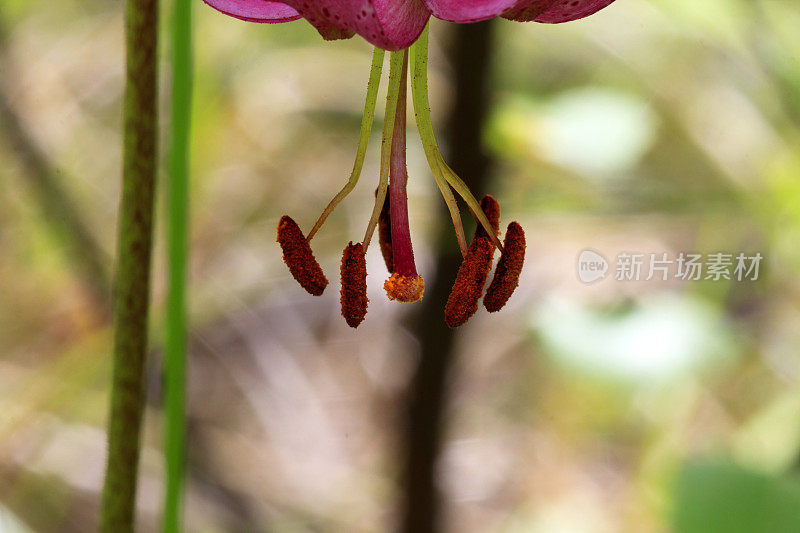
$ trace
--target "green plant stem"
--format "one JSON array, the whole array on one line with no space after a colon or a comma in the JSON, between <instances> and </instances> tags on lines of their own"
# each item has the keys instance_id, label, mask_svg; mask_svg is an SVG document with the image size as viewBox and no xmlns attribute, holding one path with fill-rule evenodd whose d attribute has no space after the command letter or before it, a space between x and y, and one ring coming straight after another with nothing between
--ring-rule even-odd
<instances>
[{"instance_id":1,"label":"green plant stem","mask_svg":"<svg viewBox=\"0 0 800 533\"><path fill-rule=\"evenodd\" d=\"M168 283L164 365L165 388L165 452L167 477L164 506L163 531L170 533L181 531L182 492L184 483L186 436L185 392L187 337L186 294L188 243L189 147L191 123L192 79L192 13L191 0L173 0L172 27L172 84L169 171L167 194L167 239Z\"/></svg>"},{"instance_id":2,"label":"green plant stem","mask_svg":"<svg viewBox=\"0 0 800 533\"><path fill-rule=\"evenodd\" d=\"M115 284L115 326L111 399L108 435L108 457L101 507L100 528L102 532L124 533L133 531L141 426L145 393L144 373L148 340L147 329L152 239L153 202L157 163L157 56L158 0L126 0L125 7L126 64L126 84L124 104L124 138L122 187L118 226L117 269Z\"/></svg>"}]
</instances>

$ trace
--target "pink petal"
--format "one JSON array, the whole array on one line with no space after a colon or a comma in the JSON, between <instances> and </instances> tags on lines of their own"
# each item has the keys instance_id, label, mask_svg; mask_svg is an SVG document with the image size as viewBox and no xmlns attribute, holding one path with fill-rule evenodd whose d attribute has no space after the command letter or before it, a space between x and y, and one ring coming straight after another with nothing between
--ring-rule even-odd
<instances>
[{"instance_id":1,"label":"pink petal","mask_svg":"<svg viewBox=\"0 0 800 533\"><path fill-rule=\"evenodd\" d=\"M223 13L242 20L254 22L271 23L288 22L301 18L300 14L293 8L281 2L264 0L204 0L207 4Z\"/></svg>"},{"instance_id":2,"label":"pink petal","mask_svg":"<svg viewBox=\"0 0 800 533\"><path fill-rule=\"evenodd\" d=\"M420 0L285 0L318 29L325 39L348 37L355 32L374 45L387 50L399 50L409 46L419 37L431 13Z\"/></svg>"},{"instance_id":3,"label":"pink petal","mask_svg":"<svg viewBox=\"0 0 800 533\"><path fill-rule=\"evenodd\" d=\"M443 20L460 23L467 23L480 21L496 17L502 13L515 7L520 2L517 0L424 0L426 5L435 17Z\"/></svg>"},{"instance_id":4,"label":"pink petal","mask_svg":"<svg viewBox=\"0 0 800 533\"><path fill-rule=\"evenodd\" d=\"M504 18L517 21L534 21L544 23L560 23L572 21L592 15L611 4L615 0L522 0L514 7L503 13Z\"/></svg>"}]
</instances>

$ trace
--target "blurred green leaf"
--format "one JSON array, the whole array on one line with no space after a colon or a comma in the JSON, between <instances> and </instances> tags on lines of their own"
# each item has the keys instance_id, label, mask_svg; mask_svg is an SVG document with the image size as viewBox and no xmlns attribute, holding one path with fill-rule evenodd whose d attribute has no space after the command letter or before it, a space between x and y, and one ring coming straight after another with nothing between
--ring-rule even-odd
<instances>
[{"instance_id":1,"label":"blurred green leaf","mask_svg":"<svg viewBox=\"0 0 800 533\"><path fill-rule=\"evenodd\" d=\"M679 533L712 533L716 532L733 533L771 533L796 532L800 527L800 480L781 476L771 476L744 469L735 465L722 462L706 461L687 465L682 472L677 483L675 500L674 530Z\"/></svg>"}]
</instances>

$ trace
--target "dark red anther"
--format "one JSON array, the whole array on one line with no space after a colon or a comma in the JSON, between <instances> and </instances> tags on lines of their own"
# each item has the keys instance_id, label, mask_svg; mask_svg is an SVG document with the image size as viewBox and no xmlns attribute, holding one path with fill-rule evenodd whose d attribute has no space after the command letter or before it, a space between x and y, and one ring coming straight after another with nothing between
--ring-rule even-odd
<instances>
[{"instance_id":1,"label":"dark red anther","mask_svg":"<svg viewBox=\"0 0 800 533\"><path fill-rule=\"evenodd\" d=\"M490 312L499 311L507 302L518 285L520 276L524 261L526 246L524 231L517 222L513 222L508 226L504 242L504 250L499 261L492 281L483 300L485 308Z\"/></svg>"},{"instance_id":2,"label":"dark red anther","mask_svg":"<svg viewBox=\"0 0 800 533\"><path fill-rule=\"evenodd\" d=\"M495 232L495 237L499 232L500 210L499 203L490 195L485 195L481 200L480 204L483 211ZM482 224L478 223L474 238L482 237L486 237L488 236Z\"/></svg>"},{"instance_id":3,"label":"dark red anther","mask_svg":"<svg viewBox=\"0 0 800 533\"><path fill-rule=\"evenodd\" d=\"M280 220L277 230L277 242L279 242L283 252L283 259L292 275L305 290L311 294L317 296L321 295L328 284L328 281L313 254L308 241L294 220L285 214Z\"/></svg>"},{"instance_id":4,"label":"dark red anther","mask_svg":"<svg viewBox=\"0 0 800 533\"><path fill-rule=\"evenodd\" d=\"M478 224L473 240L460 267L445 308L445 321L449 327L454 328L463 325L476 312L492 263L495 248L482 225ZM499 205L493 197L486 195L481 201L481 207L495 231L498 232L500 211Z\"/></svg>"},{"instance_id":5,"label":"dark red anther","mask_svg":"<svg viewBox=\"0 0 800 533\"><path fill-rule=\"evenodd\" d=\"M341 312L348 325L354 328L358 327L364 319L367 312L368 301L366 279L366 265L364 249L361 243L353 244L351 241L344 251L341 264Z\"/></svg>"}]
</instances>

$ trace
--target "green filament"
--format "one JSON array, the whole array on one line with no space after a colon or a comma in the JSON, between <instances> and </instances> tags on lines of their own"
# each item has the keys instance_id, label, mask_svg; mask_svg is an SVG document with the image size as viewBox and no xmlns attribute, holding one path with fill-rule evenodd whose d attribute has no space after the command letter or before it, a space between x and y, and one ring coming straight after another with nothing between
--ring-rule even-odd
<instances>
[{"instance_id":1,"label":"green filament","mask_svg":"<svg viewBox=\"0 0 800 533\"><path fill-rule=\"evenodd\" d=\"M443 161L441 161L442 169L448 183L465 202L473 215L484 228L496 247L502 252L503 247L496 233L492 227L480 206L480 204L472 194L468 187L458 175Z\"/></svg>"},{"instance_id":2,"label":"green filament","mask_svg":"<svg viewBox=\"0 0 800 533\"><path fill-rule=\"evenodd\" d=\"M335 196L322 213L309 233L306 239L311 240L337 206L349 195L358 183L365 157L373 122L384 57L384 50L376 47L373 52L373 57L367 89L367 93L361 125L358 147L354 165L347 183Z\"/></svg>"},{"instance_id":3,"label":"green filament","mask_svg":"<svg viewBox=\"0 0 800 533\"><path fill-rule=\"evenodd\" d=\"M372 214L363 241L363 247L366 252L378 221L387 193L389 178L390 159L396 112L403 71L405 67L407 50L396 51L390 54L390 66L389 81L382 137L380 176L376 199Z\"/></svg>"},{"instance_id":4,"label":"green filament","mask_svg":"<svg viewBox=\"0 0 800 533\"><path fill-rule=\"evenodd\" d=\"M437 184L446 202L458 236L462 254L466 254L466 242L458 208L452 193L451 188L465 201L472 214L484 228L492 240L495 246L502 251L502 246L495 232L479 204L466 185L446 163L438 147L432 125L428 95L427 63L428 55L428 28L427 26L412 48L412 92L418 129L428 162Z\"/></svg>"},{"instance_id":5,"label":"green filament","mask_svg":"<svg viewBox=\"0 0 800 533\"><path fill-rule=\"evenodd\" d=\"M453 223L462 256L466 256L467 251L467 247L465 234L458 205L451 189L444 177L440 167L445 164L443 160L435 160L433 165L429 157L429 165L431 165L435 181L445 201ZM434 170L434 165L438 170Z\"/></svg>"},{"instance_id":6,"label":"green filament","mask_svg":"<svg viewBox=\"0 0 800 533\"><path fill-rule=\"evenodd\" d=\"M413 46L412 61L412 98L414 105L416 121L427 159L437 185L447 206L455 229L462 255L466 255L467 246L459 209L451 189L444 178L440 166L445 164L437 146L430 118L430 107L428 98L427 79L427 46L428 26ZM423 117L428 117L426 121Z\"/></svg>"}]
</instances>

